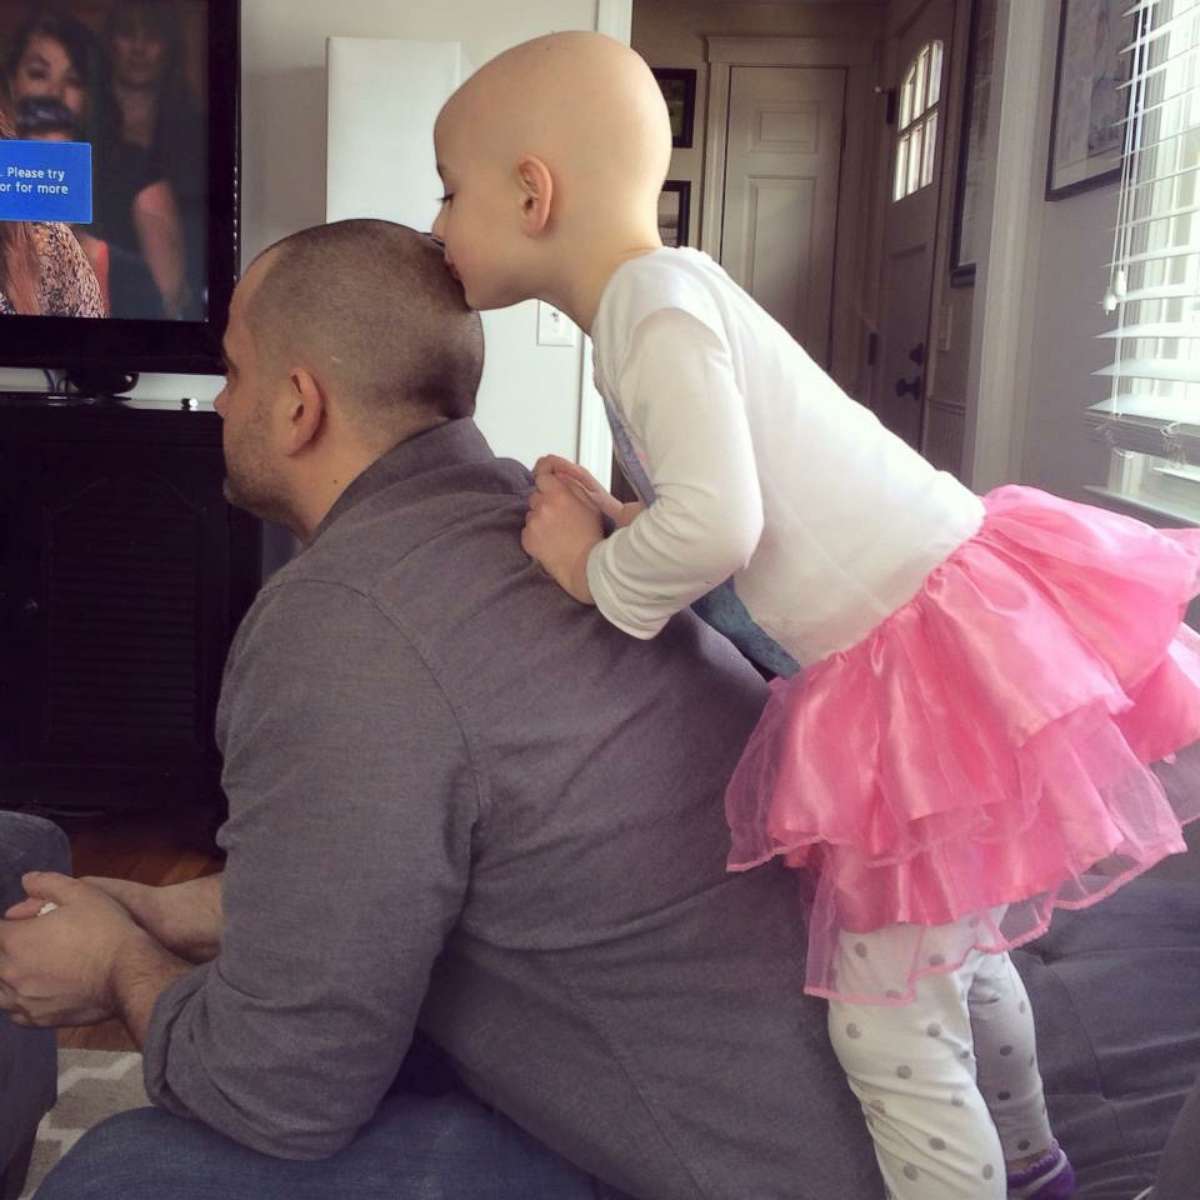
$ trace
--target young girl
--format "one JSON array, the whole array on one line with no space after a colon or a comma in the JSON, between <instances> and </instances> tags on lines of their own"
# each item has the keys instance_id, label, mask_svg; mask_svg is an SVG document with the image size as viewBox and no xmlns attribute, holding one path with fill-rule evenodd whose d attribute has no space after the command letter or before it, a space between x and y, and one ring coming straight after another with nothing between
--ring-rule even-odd
<instances>
[{"instance_id":1,"label":"young girl","mask_svg":"<svg viewBox=\"0 0 1200 1200\"><path fill-rule=\"evenodd\" d=\"M1007 951L1045 931L1055 907L1085 907L1183 845L1179 817L1196 815L1196 792L1179 787L1200 739L1200 641L1180 621L1200 585L1200 531L1158 532L1131 520L1014 486L981 499L921 458L842 392L780 327L705 254L660 248L655 207L671 148L666 112L650 71L631 51L597 35L567 33L520 46L488 64L446 104L434 134L446 195L434 231L471 304L486 309L537 296L568 312L594 339L596 383L607 405L619 459L644 504L620 506L584 472L557 459L539 463L523 544L562 586L634 637L648 638L689 604L778 679L727 793L734 871L782 857L810 880L808 991L829 998L831 1040L865 1112L890 1194L920 1200L1070 1196L1074 1176L1047 1123L1028 1001ZM600 512L618 525L605 539Z\"/></svg>"}]
</instances>

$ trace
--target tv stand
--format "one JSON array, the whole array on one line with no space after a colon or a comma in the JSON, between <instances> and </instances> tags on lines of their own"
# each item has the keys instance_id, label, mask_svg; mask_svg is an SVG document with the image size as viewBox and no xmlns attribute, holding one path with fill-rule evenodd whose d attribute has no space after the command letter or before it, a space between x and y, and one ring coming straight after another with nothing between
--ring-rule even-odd
<instances>
[{"instance_id":1,"label":"tv stand","mask_svg":"<svg viewBox=\"0 0 1200 1200\"><path fill-rule=\"evenodd\" d=\"M225 503L220 419L210 403L123 398L120 403L98 403L91 397L0 392L0 742L0 804L66 818L171 809L190 825L197 814L212 828L224 809L212 723L229 642L260 584L260 522Z\"/></svg>"}]
</instances>

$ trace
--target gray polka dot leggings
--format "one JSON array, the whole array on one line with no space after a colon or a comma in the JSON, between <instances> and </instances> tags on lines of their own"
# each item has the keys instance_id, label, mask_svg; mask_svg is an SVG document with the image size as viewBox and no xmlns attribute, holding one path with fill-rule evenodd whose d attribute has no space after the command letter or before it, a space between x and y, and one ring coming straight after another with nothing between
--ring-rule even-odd
<instances>
[{"instance_id":1,"label":"gray polka dot leggings","mask_svg":"<svg viewBox=\"0 0 1200 1200\"><path fill-rule=\"evenodd\" d=\"M1037 1064L1033 1020L1024 986L1008 955L972 951L959 969L919 979L914 1002L903 1006L861 1005L832 1000L829 1012L830 1038L852 1089L861 1102L887 1189L894 1200L1002 1200L1006 1195L1006 1165L1047 1151L1052 1141ZM838 971L863 975L876 962L893 960L906 927L894 927L846 939ZM946 927L947 942L953 941L953 927Z\"/></svg>"}]
</instances>

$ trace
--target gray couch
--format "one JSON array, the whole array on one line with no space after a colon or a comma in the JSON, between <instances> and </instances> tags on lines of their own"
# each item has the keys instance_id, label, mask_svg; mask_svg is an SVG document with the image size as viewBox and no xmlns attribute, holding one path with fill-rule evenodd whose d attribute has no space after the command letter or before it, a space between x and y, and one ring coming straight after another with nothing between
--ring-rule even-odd
<instances>
[{"instance_id":1,"label":"gray couch","mask_svg":"<svg viewBox=\"0 0 1200 1200\"><path fill-rule=\"evenodd\" d=\"M1200 1067L1200 880L1189 879L1196 863L1178 859L1167 873L1180 877L1137 880L1089 913L1060 913L1050 934L1030 949L1015 954L1038 1017L1040 1056L1054 1128L1074 1161L1085 1200L1129 1200L1152 1182L1159 1155ZM3 1200L18 1194L29 1143L39 1118L54 1102L54 1043L51 1035L16 1029L0 1016L0 1169L5 1170ZM0 899L6 907L20 896L19 874L30 869L67 870L67 847L59 830L43 821L0 811Z\"/></svg>"},{"instance_id":2,"label":"gray couch","mask_svg":"<svg viewBox=\"0 0 1200 1200\"><path fill-rule=\"evenodd\" d=\"M6 1016L0 1013L0 1200L16 1200L24 1183L38 1121L55 1104L57 1075L55 1034L51 1031L23 1029L11 1024ZM0 914L25 896L19 882L23 873L34 870L70 871L70 853L66 837L56 826L33 817L0 811Z\"/></svg>"},{"instance_id":3,"label":"gray couch","mask_svg":"<svg viewBox=\"0 0 1200 1200\"><path fill-rule=\"evenodd\" d=\"M1027 986L1037 1018L1039 1054L1053 1127L1077 1169L1081 1196L1091 1200L1130 1200L1154 1181L1156 1165L1172 1125L1200 1070L1200 885L1171 880L1145 879L1129 884L1090 912L1057 914L1050 933L1029 949L1014 954ZM1200 1181L1188 1196L1200 1196Z\"/></svg>"}]
</instances>

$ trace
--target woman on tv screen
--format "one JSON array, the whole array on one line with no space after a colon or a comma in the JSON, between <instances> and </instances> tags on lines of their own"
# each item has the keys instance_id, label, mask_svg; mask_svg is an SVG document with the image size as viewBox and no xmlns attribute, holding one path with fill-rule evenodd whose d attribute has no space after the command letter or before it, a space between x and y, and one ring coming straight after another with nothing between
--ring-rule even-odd
<instances>
[{"instance_id":1,"label":"woman on tv screen","mask_svg":"<svg viewBox=\"0 0 1200 1200\"><path fill-rule=\"evenodd\" d=\"M163 0L121 0L110 9L105 28L105 42L111 62L120 140L150 157L170 185L179 207L185 244L188 294L194 304L202 294L205 271L208 189L207 130L189 78L184 30L177 5Z\"/></svg>"}]
</instances>

